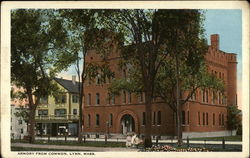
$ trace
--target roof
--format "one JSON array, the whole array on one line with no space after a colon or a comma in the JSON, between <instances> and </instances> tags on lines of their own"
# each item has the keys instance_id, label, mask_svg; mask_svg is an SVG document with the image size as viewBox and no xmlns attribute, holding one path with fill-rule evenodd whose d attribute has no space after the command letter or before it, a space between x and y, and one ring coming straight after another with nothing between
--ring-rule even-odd
<instances>
[{"instance_id":1,"label":"roof","mask_svg":"<svg viewBox=\"0 0 250 158\"><path fill-rule=\"evenodd\" d=\"M53 79L67 90L72 93L78 93L79 92L79 88L78 85L79 87L79 82L75 82L75 84L73 84L72 80L68 80L60 78L55 78Z\"/></svg>"}]
</instances>

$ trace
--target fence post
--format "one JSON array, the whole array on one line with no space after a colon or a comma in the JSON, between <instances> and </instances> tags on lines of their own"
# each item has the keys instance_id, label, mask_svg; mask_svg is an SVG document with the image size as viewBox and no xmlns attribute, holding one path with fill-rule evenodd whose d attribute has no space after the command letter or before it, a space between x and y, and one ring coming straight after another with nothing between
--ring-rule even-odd
<instances>
[{"instance_id":1,"label":"fence post","mask_svg":"<svg viewBox=\"0 0 250 158\"><path fill-rule=\"evenodd\" d=\"M105 135L105 144L107 144L107 135Z\"/></svg>"},{"instance_id":2,"label":"fence post","mask_svg":"<svg viewBox=\"0 0 250 158\"><path fill-rule=\"evenodd\" d=\"M50 142L50 133L48 136L48 142Z\"/></svg>"},{"instance_id":3,"label":"fence post","mask_svg":"<svg viewBox=\"0 0 250 158\"><path fill-rule=\"evenodd\" d=\"M65 143L67 140L67 135L65 133Z\"/></svg>"},{"instance_id":4,"label":"fence post","mask_svg":"<svg viewBox=\"0 0 250 158\"><path fill-rule=\"evenodd\" d=\"M156 137L156 146L158 146L158 141L159 137L157 135Z\"/></svg>"},{"instance_id":5,"label":"fence post","mask_svg":"<svg viewBox=\"0 0 250 158\"><path fill-rule=\"evenodd\" d=\"M222 143L222 148L225 149L225 140L223 136Z\"/></svg>"},{"instance_id":6,"label":"fence post","mask_svg":"<svg viewBox=\"0 0 250 158\"><path fill-rule=\"evenodd\" d=\"M187 137L187 148L189 148L189 137Z\"/></svg>"},{"instance_id":7,"label":"fence post","mask_svg":"<svg viewBox=\"0 0 250 158\"><path fill-rule=\"evenodd\" d=\"M206 149L206 138L204 141L204 146Z\"/></svg>"}]
</instances>

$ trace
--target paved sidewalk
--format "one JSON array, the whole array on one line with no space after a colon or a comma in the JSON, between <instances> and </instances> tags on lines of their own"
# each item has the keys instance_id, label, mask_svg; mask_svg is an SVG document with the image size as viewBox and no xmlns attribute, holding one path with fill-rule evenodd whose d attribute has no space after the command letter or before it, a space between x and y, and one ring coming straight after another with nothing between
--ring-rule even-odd
<instances>
[{"instance_id":1,"label":"paved sidewalk","mask_svg":"<svg viewBox=\"0 0 250 158\"><path fill-rule=\"evenodd\" d=\"M94 147L80 146L76 146L58 145L47 145L37 144L19 143L11 143L11 146L14 147L23 147L34 148L57 149L62 149L62 151L73 150L80 151L84 151L101 152L113 152L111 151L120 152L136 152L140 149L128 148L119 148L101 147Z\"/></svg>"}]
</instances>

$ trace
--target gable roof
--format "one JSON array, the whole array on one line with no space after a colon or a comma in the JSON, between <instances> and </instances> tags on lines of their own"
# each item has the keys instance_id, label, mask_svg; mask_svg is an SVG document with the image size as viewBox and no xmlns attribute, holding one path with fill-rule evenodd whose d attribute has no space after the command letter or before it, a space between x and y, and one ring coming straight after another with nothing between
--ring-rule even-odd
<instances>
[{"instance_id":1,"label":"gable roof","mask_svg":"<svg viewBox=\"0 0 250 158\"><path fill-rule=\"evenodd\" d=\"M74 85L72 81L73 80L68 80L60 78L55 78L53 79L67 90L72 93L78 93L79 91L78 86L82 83L77 82L76 81Z\"/></svg>"}]
</instances>

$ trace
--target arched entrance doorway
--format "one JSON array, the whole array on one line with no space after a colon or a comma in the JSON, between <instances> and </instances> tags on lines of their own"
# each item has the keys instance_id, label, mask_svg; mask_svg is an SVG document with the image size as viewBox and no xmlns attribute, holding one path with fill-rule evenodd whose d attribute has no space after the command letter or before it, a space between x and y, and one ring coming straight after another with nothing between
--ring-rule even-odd
<instances>
[{"instance_id":1,"label":"arched entrance doorway","mask_svg":"<svg viewBox=\"0 0 250 158\"><path fill-rule=\"evenodd\" d=\"M129 132L135 132L135 123L134 119L131 115L127 114L126 114L122 116L121 121L121 133L125 135L126 134Z\"/></svg>"}]
</instances>

